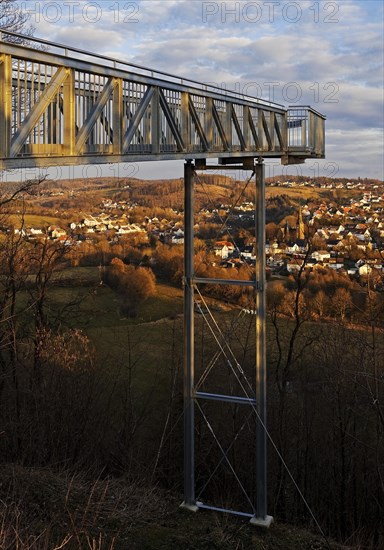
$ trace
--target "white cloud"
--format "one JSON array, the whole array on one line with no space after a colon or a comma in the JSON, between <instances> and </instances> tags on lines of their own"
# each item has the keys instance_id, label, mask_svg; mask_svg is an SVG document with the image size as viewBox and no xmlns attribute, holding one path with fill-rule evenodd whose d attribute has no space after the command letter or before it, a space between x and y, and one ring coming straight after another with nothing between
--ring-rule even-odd
<instances>
[{"instance_id":1,"label":"white cloud","mask_svg":"<svg viewBox=\"0 0 384 550\"><path fill-rule=\"evenodd\" d=\"M69 44L88 51L97 53L100 52L100 43L107 47L112 44L116 47L124 45L124 38L118 33L112 30L86 28L75 26L70 26L72 27L61 28L56 35L56 39L63 44Z\"/></svg>"},{"instance_id":2,"label":"white cloud","mask_svg":"<svg viewBox=\"0 0 384 550\"><path fill-rule=\"evenodd\" d=\"M297 83L301 91L300 104L310 104L327 115L327 141L330 146L327 154L345 170L360 163L362 173L376 171L378 176L382 176L383 155L380 146L382 122L383 52L382 3L369 0L338 0L327 2L300 1L301 16L296 23L288 20L294 17L294 10L283 12L288 3L284 0L276 5L272 21L265 2L209 2L181 0L139 0L133 2L105 0L96 2L102 9L100 20L92 22L98 14L90 9L84 18L83 9L87 2L83 0L74 13L74 22L69 22L68 14L55 24L44 17L37 26L37 35L99 53L112 54L122 59L203 82L212 82L252 93L261 89L264 96L284 104L291 103L288 91L294 93L294 86L287 88L290 83ZM260 20L255 20L255 4L261 7ZM229 13L235 9L237 14Z\"/></svg>"}]
</instances>

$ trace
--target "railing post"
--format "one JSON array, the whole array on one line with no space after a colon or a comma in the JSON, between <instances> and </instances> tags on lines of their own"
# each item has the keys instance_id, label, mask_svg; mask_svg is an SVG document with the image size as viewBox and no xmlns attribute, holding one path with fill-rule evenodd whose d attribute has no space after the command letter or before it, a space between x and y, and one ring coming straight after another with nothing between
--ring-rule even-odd
<instances>
[{"instance_id":1,"label":"railing post","mask_svg":"<svg viewBox=\"0 0 384 550\"><path fill-rule=\"evenodd\" d=\"M12 60L10 55L0 55L0 157L7 158L10 156L10 152L12 129Z\"/></svg>"},{"instance_id":2,"label":"railing post","mask_svg":"<svg viewBox=\"0 0 384 550\"><path fill-rule=\"evenodd\" d=\"M159 154L161 149L161 137L160 110L159 89L156 85L154 92L151 102L151 131L152 153L155 154Z\"/></svg>"},{"instance_id":3,"label":"railing post","mask_svg":"<svg viewBox=\"0 0 384 550\"><path fill-rule=\"evenodd\" d=\"M64 146L66 155L73 156L75 151L76 127L75 113L76 109L75 102L75 71L72 69L68 69L68 74L63 86L63 108L64 130Z\"/></svg>"},{"instance_id":4,"label":"railing post","mask_svg":"<svg viewBox=\"0 0 384 550\"><path fill-rule=\"evenodd\" d=\"M185 152L189 152L190 148L190 140L189 117L189 94L186 92L181 92L181 134L182 138L185 148Z\"/></svg>"},{"instance_id":5,"label":"railing post","mask_svg":"<svg viewBox=\"0 0 384 550\"><path fill-rule=\"evenodd\" d=\"M122 146L123 124L123 81L119 78L113 92L113 152L116 156L122 154Z\"/></svg>"},{"instance_id":6,"label":"railing post","mask_svg":"<svg viewBox=\"0 0 384 550\"><path fill-rule=\"evenodd\" d=\"M213 146L213 99L207 96L206 101L205 124L205 132L208 145L209 149L211 150Z\"/></svg>"},{"instance_id":7,"label":"railing post","mask_svg":"<svg viewBox=\"0 0 384 550\"><path fill-rule=\"evenodd\" d=\"M232 106L230 102L226 102L225 105L226 107L225 116L224 131L225 133L228 146L228 150L231 151L232 149Z\"/></svg>"},{"instance_id":8,"label":"railing post","mask_svg":"<svg viewBox=\"0 0 384 550\"><path fill-rule=\"evenodd\" d=\"M260 151L264 151L267 150L266 145L267 141L265 135L263 123L263 113L262 109L259 108L257 109L258 115L257 130L259 142L259 147Z\"/></svg>"},{"instance_id":9,"label":"railing post","mask_svg":"<svg viewBox=\"0 0 384 550\"><path fill-rule=\"evenodd\" d=\"M304 151L308 146L307 134L308 118L309 114L307 110L303 108L302 113L301 136L301 146Z\"/></svg>"},{"instance_id":10,"label":"railing post","mask_svg":"<svg viewBox=\"0 0 384 550\"><path fill-rule=\"evenodd\" d=\"M243 121L243 133L245 145L245 149L247 152L250 148L250 138L251 134L250 129L249 118L250 114L250 110L249 106L243 106L243 115L242 113Z\"/></svg>"}]
</instances>

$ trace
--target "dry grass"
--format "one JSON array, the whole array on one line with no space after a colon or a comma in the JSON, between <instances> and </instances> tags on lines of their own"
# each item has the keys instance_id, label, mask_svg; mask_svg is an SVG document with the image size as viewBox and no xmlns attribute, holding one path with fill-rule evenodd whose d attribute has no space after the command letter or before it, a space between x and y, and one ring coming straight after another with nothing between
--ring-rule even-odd
<instances>
[{"instance_id":1,"label":"dry grass","mask_svg":"<svg viewBox=\"0 0 384 550\"><path fill-rule=\"evenodd\" d=\"M139 524L149 522L154 513L161 521L167 514L161 494L155 487L149 487L139 482L126 479L89 480L86 476L77 474L72 476L66 473L55 473L49 470L6 465L0 468L0 550L53 550L66 549L115 550L123 547L132 529ZM119 538L119 545L115 544Z\"/></svg>"},{"instance_id":2,"label":"dry grass","mask_svg":"<svg viewBox=\"0 0 384 550\"><path fill-rule=\"evenodd\" d=\"M204 512L189 514L178 509L179 498L148 484L126 478L93 480L84 474L71 475L67 472L57 472L47 469L28 468L12 465L2 465L0 469L0 550L185 550L234 550L326 550L326 545L318 536L297 528L276 524L269 530L257 530L245 521L223 514ZM341 547L331 545L334 550Z\"/></svg>"}]
</instances>

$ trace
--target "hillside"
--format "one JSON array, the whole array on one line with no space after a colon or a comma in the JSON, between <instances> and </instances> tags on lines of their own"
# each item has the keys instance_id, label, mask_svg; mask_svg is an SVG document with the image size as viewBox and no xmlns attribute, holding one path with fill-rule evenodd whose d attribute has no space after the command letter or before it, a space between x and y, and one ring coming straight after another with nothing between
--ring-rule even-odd
<instances>
[{"instance_id":1,"label":"hillside","mask_svg":"<svg viewBox=\"0 0 384 550\"><path fill-rule=\"evenodd\" d=\"M35 197L29 197L30 204L38 204L44 208L59 208L63 211L74 209L88 208L99 203L102 198L111 198L115 200L127 200L134 201L142 206L183 209L183 182L182 178L171 180L142 180L135 178L124 178L102 177L102 178L47 180L41 183ZM299 182L292 186L282 184L274 178L267 179L266 195L267 199L279 195L283 195L290 199L297 205L310 200L322 200L329 201L356 197L362 189L372 189L374 185L382 187L383 183L378 180L370 180L359 182L352 180L352 187L348 187L346 182L340 183L338 179L320 178L321 183L315 179L311 181L309 186ZM251 182L247 187L245 182L223 175L215 175L200 172L197 177L195 187L196 201L196 208L209 207L223 203L233 204L243 192L242 199L254 200L254 186ZM10 192L16 184L9 183L3 186L3 193Z\"/></svg>"},{"instance_id":2,"label":"hillside","mask_svg":"<svg viewBox=\"0 0 384 550\"><path fill-rule=\"evenodd\" d=\"M35 422L31 417L18 429L26 457L25 461L42 463L46 466L23 467L10 462L0 468L0 519L3 525L3 542L16 533L29 543L22 550L50 550L67 539L64 549L92 548L96 550L165 549L185 549L326 550L327 546L318 534L292 485L287 482L285 495L291 505L284 511L279 493L278 462L272 448L269 455L270 509L277 520L270 531L257 531L242 520L208 511L190 515L178 509L182 498L182 289L158 281L156 294L141 305L136 318L126 318L120 314L118 297L109 287L99 285L99 268L68 268L55 277L47 297L51 319L64 312L66 324L83 330L88 336L96 361L90 370L82 371L83 360L69 369L58 360L53 360L47 388L39 390L42 402ZM341 506L348 515L373 481L365 466L370 435L360 419L370 414L370 406L360 389L361 402L358 406L354 377L365 383L363 375L350 370L369 335L367 331L347 329L337 325L307 322L294 346L301 359L290 368L288 400L292 408L302 407L306 400L304 417L290 415L283 421L289 442L283 454L301 487L303 474L307 471L306 494L323 527L330 508L337 514ZM252 349L254 345L251 316L241 315L237 306L220 307L211 299L213 314L228 335L233 351L241 353L243 367L251 378L254 369ZM349 460L354 456L354 493L339 502L338 493L329 501L329 487L341 487L344 466L339 454L338 438L344 441L344 432L340 432L338 413L328 406L337 399L356 407L356 417L345 417L343 429L356 432L362 445L350 451ZM269 319L267 336L270 374L269 421L272 438L278 439L277 396L273 378L278 350L274 335L275 328ZM200 424L199 439L203 453L198 469L202 480L219 456ZM253 454L254 428L250 428L246 439L241 439L236 454L240 475L249 476L249 454ZM196 315L196 330L206 358L212 357L215 347L200 315ZM236 486L223 470L223 481L218 478L206 498L220 499L228 490L235 495ZM294 322L283 317L277 320L280 342L286 350ZM230 415L222 411L229 440L238 414L232 410ZM217 388L226 388L228 374L223 363L214 380ZM376 333L377 358L383 356L383 333ZM351 546L332 544L331 549L359 548L357 535ZM196 375L200 376L204 358L196 352ZM312 434L308 432L302 418L310 418ZM14 548L13 543L2 543L5 548ZM307 460L296 460L304 451ZM43 452L35 446L35 441L41 442ZM326 447L330 434L334 445ZM300 514L292 514L291 509L301 509ZM7 429L3 445L10 439ZM172 380L178 379L174 390ZM239 466L244 460L245 471Z\"/></svg>"},{"instance_id":3,"label":"hillside","mask_svg":"<svg viewBox=\"0 0 384 550\"><path fill-rule=\"evenodd\" d=\"M33 550L50 550L53 542L58 549L68 534L67 548L111 549L113 535L116 539L115 548L127 548L127 540L142 548L193 548L249 548L264 549L323 548L322 542L297 529L313 527L312 518L272 446L268 455L268 509L278 522L261 540L246 523L209 513L188 517L179 512L183 474L183 246L182 181L101 180L45 182L33 197L24 197L3 208L1 241L0 408L0 450L6 481L0 479L3 532L9 536L16 532L28 544L38 537ZM343 247L344 233L360 231L366 222L364 242L345 259L353 264L362 256L379 267L380 240L383 200L379 186L369 194L356 183L291 186L289 182L274 182L267 200L268 238L277 245L267 257L288 270L268 275L267 359L268 432L326 534L347 546L373 549L383 544L382 526L383 402L382 368L384 355L384 296L378 283L332 269L330 255L325 249L337 229ZM200 391L237 395L253 393L255 364L254 296L243 285L206 284L195 304L195 373ZM207 403L196 419L197 488L204 502L249 513L255 494L255 415L244 406ZM201 276L247 280L252 273L253 187L216 175L197 183L196 273ZM298 254L288 239L295 238L298 208L309 194L313 194L301 214L316 221L322 236L315 252L320 266L297 274L287 272ZM223 220L235 231L236 244L251 256L222 262L216 252L233 245L224 241ZM225 462L209 428L214 430L236 469L236 477ZM250 496L245 501L238 478ZM360 248L371 245L370 257ZM245 387L234 365L241 369ZM149 492L155 506L145 501Z\"/></svg>"},{"instance_id":4,"label":"hillside","mask_svg":"<svg viewBox=\"0 0 384 550\"><path fill-rule=\"evenodd\" d=\"M81 549L106 550L231 550L235 548L247 550L336 550L341 547L333 543L329 547L322 538L298 527L274 523L269 531L260 530L251 526L245 521L230 516L200 511L194 515L179 509L182 495L173 494L141 481L127 478L113 478L90 480L88 476L62 471L7 465L0 467L0 487L1 491L0 512L0 545L1 549L44 550L77 550Z\"/></svg>"}]
</instances>

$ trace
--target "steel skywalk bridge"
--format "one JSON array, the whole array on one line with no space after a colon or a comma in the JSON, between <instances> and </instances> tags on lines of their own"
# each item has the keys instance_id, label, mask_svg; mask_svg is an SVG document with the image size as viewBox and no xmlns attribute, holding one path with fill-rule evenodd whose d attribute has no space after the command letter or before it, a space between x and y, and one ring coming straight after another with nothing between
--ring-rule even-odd
<instances>
[{"instance_id":1,"label":"steel skywalk bridge","mask_svg":"<svg viewBox=\"0 0 384 550\"><path fill-rule=\"evenodd\" d=\"M110 58L38 39L3 32L0 36L0 170L38 167L182 159L186 161L184 169L185 200L184 205L185 244L184 253L184 498L183 507L194 511L200 508L234 513L248 518L256 525L268 526L272 519L267 513L266 398L265 197L265 178L264 159L280 157L282 164L297 164L312 158L324 158L324 116L307 106L284 107L273 103L231 92ZM194 183L197 169L206 170L219 168L205 162L210 158L218 158L221 167L250 169L256 177L255 210L255 233L256 265L252 279L248 281L196 278L194 266ZM249 512L230 510L200 502L195 493L195 407L205 416L200 404L208 401L252 408L256 421L256 495L254 504L248 496ZM220 349L207 368L210 372L220 357L230 366L239 383L240 395L226 395L219 392L201 391L202 381L195 378L195 359L194 296L200 286L212 282L216 284L253 286L255 301L255 364L252 390L238 361L233 357L217 324L213 323L210 327ZM230 445L227 449L222 448L222 460L238 479L229 459ZM8 38L25 41L28 45L8 42Z\"/></svg>"},{"instance_id":2,"label":"steel skywalk bridge","mask_svg":"<svg viewBox=\"0 0 384 550\"><path fill-rule=\"evenodd\" d=\"M262 156L266 158L281 158L283 164L303 162L307 158L324 158L324 117L309 107L294 107L286 109L279 105L217 88L99 55L41 40L28 38L28 46L4 41L13 35L3 31L0 37L0 169L40 166L129 162L156 160L220 158L225 163Z\"/></svg>"}]
</instances>

